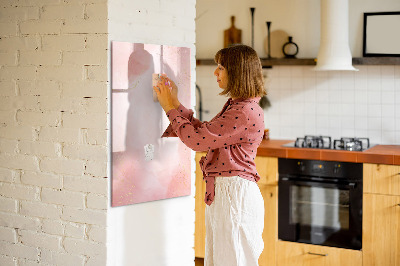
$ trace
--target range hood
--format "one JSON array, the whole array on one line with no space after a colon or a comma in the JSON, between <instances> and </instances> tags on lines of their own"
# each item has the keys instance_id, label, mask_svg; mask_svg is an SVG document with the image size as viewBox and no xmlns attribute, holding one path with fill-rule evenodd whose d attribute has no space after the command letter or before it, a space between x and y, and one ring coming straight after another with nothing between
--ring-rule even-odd
<instances>
[{"instance_id":1,"label":"range hood","mask_svg":"<svg viewBox=\"0 0 400 266\"><path fill-rule=\"evenodd\" d=\"M348 0L321 0L321 29L320 46L317 60L317 64L314 70L319 71L342 70L359 71L352 66L352 57L349 46L349 21Z\"/></svg>"}]
</instances>

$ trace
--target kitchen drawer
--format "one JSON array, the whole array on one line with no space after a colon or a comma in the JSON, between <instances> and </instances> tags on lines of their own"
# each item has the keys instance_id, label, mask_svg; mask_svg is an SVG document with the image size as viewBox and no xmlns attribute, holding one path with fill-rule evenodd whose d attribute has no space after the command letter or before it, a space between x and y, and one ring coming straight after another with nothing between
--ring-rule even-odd
<instances>
[{"instance_id":1,"label":"kitchen drawer","mask_svg":"<svg viewBox=\"0 0 400 266\"><path fill-rule=\"evenodd\" d=\"M277 256L277 266L325 266L362 266L362 252L357 250L344 249L338 248L306 244L283 241L278 241Z\"/></svg>"},{"instance_id":2,"label":"kitchen drawer","mask_svg":"<svg viewBox=\"0 0 400 266\"><path fill-rule=\"evenodd\" d=\"M400 195L400 166L395 165L373 164L363 164L363 193L371 193L391 195Z\"/></svg>"}]
</instances>

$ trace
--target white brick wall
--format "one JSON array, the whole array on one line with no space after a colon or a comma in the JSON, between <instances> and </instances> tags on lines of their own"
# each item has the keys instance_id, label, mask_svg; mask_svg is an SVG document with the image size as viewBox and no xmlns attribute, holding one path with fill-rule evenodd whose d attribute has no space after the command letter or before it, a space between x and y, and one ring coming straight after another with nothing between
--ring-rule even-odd
<instances>
[{"instance_id":1,"label":"white brick wall","mask_svg":"<svg viewBox=\"0 0 400 266\"><path fill-rule=\"evenodd\" d=\"M172 266L185 266L194 265L194 202L194 196L195 190L194 186L195 174L194 152L192 154L192 177L191 181L192 187L191 196L170 199L108 209L107 240L108 265L113 266L127 265ZM157 1L129 0L111 0L109 4L109 42L113 41L139 43L158 44L187 47L191 48L191 70L187 69L191 75L192 104L195 102L195 90L196 72L195 58L196 52L195 45L195 10L196 0L161 0ZM103 177L103 163L88 166L86 171ZM93 68L88 70L87 75L99 80ZM89 239L99 239L93 234L93 227L89 232ZM88 142L94 129L100 128L88 128ZM95 203L88 194L87 202L88 206ZM96 261L90 262L92 258L87 262L96 265Z\"/></svg>"},{"instance_id":2,"label":"white brick wall","mask_svg":"<svg viewBox=\"0 0 400 266\"><path fill-rule=\"evenodd\" d=\"M108 193L106 174L107 162L107 82L108 56L107 0L83 0L75 1L53 0L1 0L0 5L0 217L0 265L106 265L106 220Z\"/></svg>"}]
</instances>

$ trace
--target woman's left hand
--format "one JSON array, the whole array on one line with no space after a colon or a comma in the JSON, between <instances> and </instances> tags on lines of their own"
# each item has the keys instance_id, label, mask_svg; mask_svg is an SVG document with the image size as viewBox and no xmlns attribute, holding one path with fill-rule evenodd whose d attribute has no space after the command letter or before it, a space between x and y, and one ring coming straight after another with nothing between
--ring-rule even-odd
<instances>
[{"instance_id":1,"label":"woman's left hand","mask_svg":"<svg viewBox=\"0 0 400 266\"><path fill-rule=\"evenodd\" d=\"M174 107L171 94L171 90L169 85L168 82L165 81L165 79L160 79L162 80L158 82L157 86L153 86L153 90L156 92L158 100L162 108L163 108L165 112L166 114L169 110L174 109Z\"/></svg>"}]
</instances>

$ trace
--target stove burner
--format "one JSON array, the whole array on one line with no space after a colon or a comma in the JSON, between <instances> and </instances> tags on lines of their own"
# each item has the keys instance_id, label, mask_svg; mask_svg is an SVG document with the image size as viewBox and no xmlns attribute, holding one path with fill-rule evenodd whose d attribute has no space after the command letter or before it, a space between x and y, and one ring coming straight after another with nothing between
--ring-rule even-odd
<instances>
[{"instance_id":1,"label":"stove burner","mask_svg":"<svg viewBox=\"0 0 400 266\"><path fill-rule=\"evenodd\" d=\"M342 138L339 140L334 140L334 143L333 148L336 149L354 151L362 151L369 148L370 146L369 139L367 138Z\"/></svg>"},{"instance_id":2,"label":"stove burner","mask_svg":"<svg viewBox=\"0 0 400 266\"><path fill-rule=\"evenodd\" d=\"M315 136L307 135L303 138L297 138L295 143L294 145L295 147L312 148L318 148L329 149L331 146L331 137L325 136Z\"/></svg>"}]
</instances>

